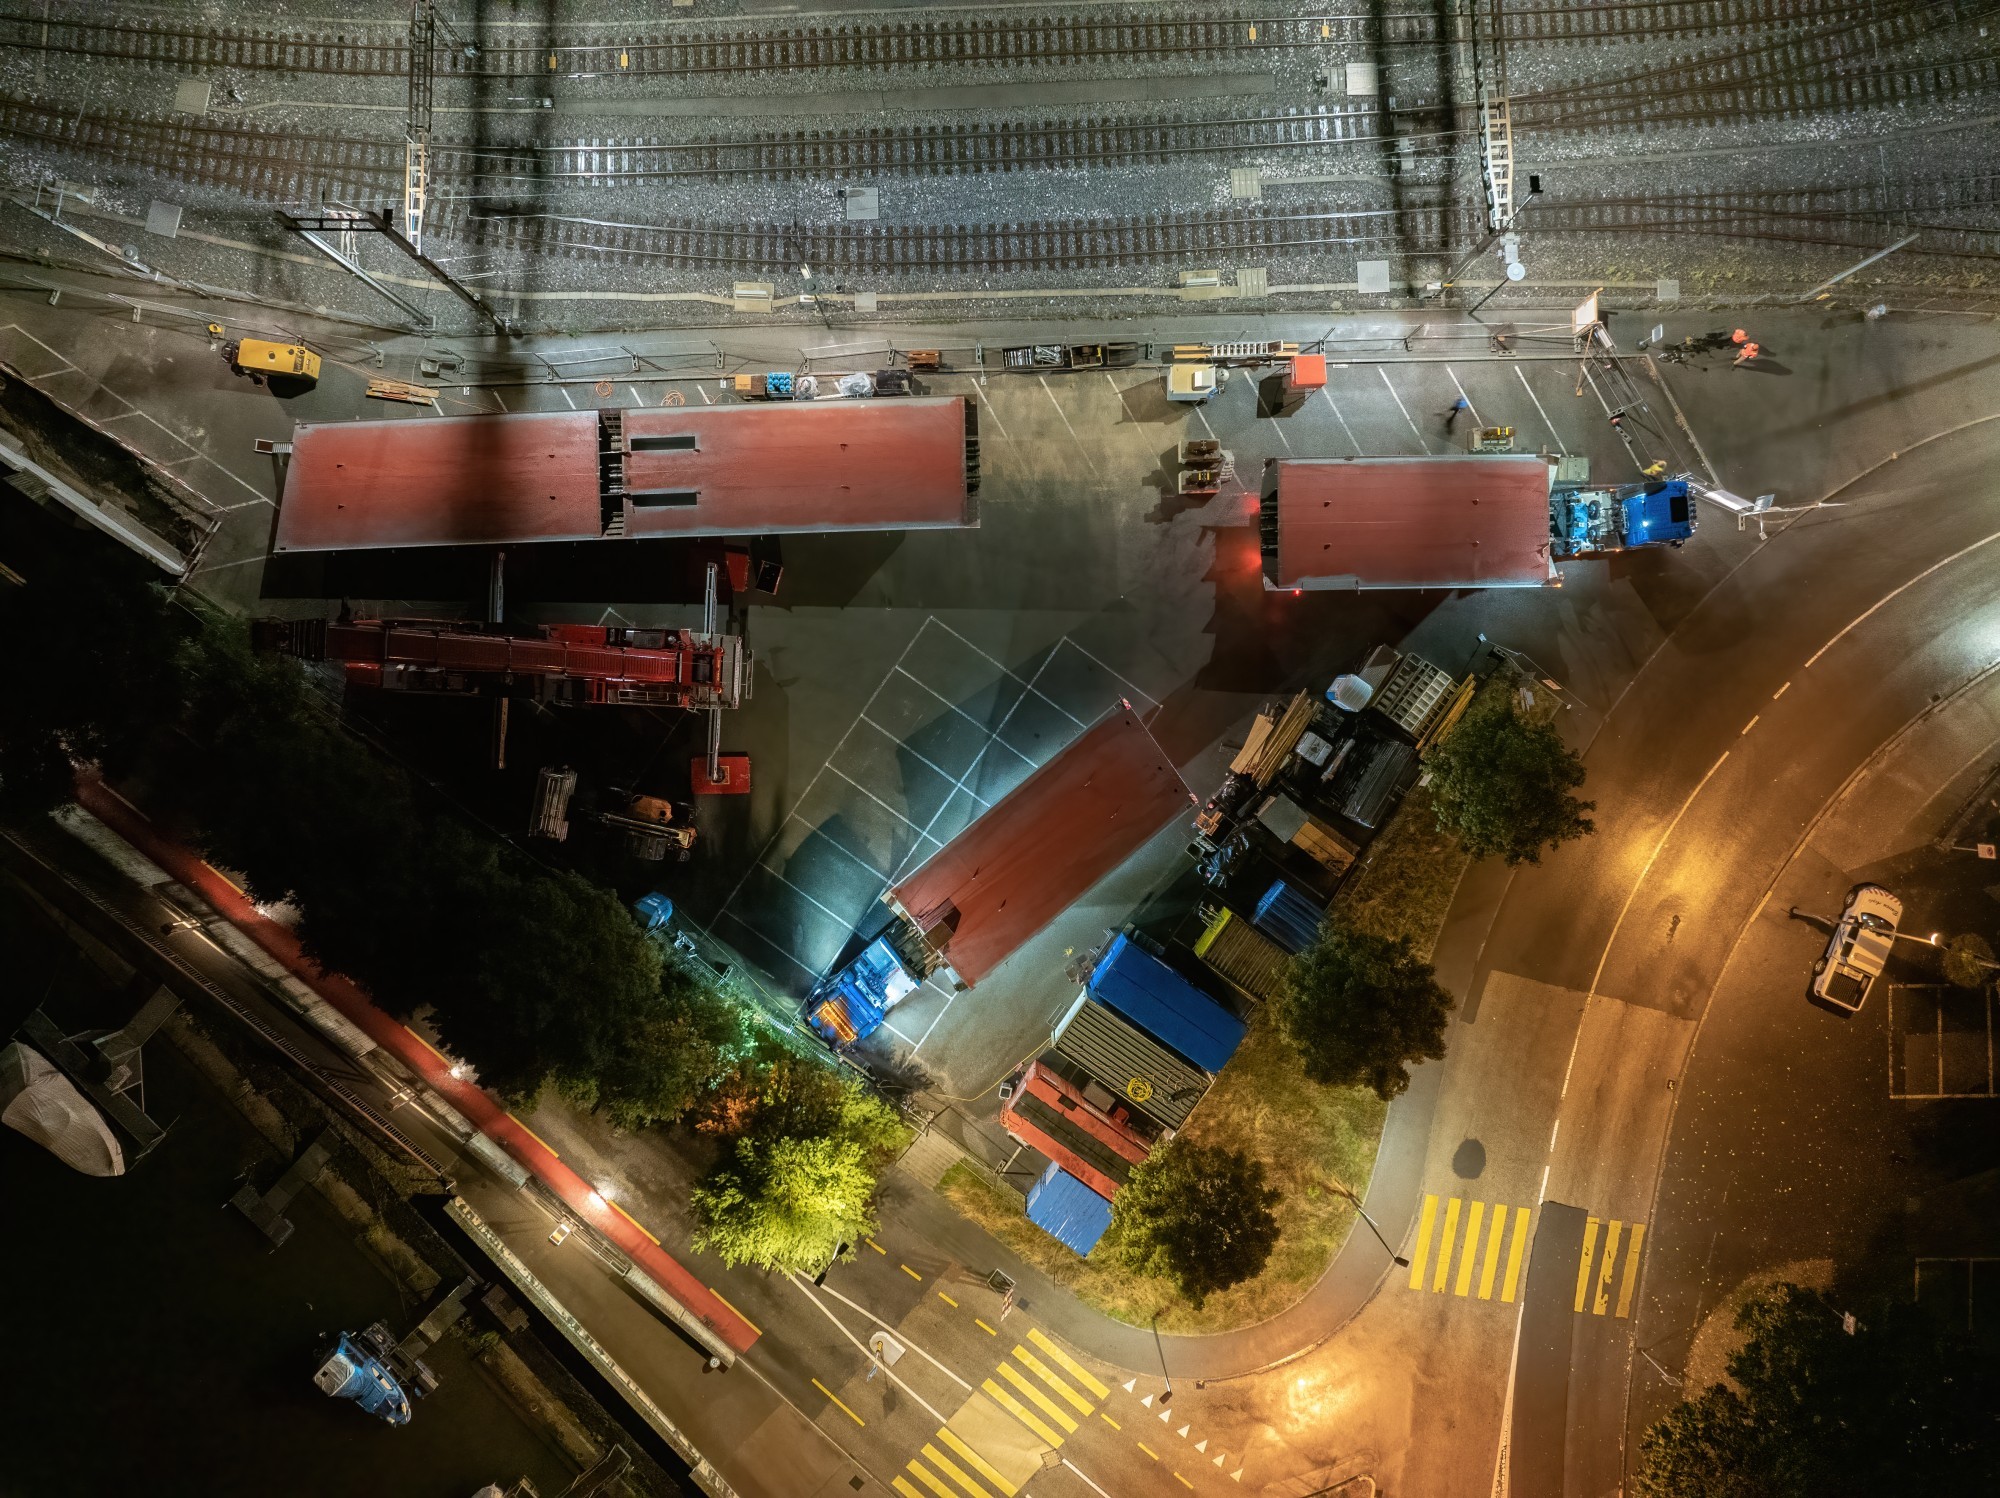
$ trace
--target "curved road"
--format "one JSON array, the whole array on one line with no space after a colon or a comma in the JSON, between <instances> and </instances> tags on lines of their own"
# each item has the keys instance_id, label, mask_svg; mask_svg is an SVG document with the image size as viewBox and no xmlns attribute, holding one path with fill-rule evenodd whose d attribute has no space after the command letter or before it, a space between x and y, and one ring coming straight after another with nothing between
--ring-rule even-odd
<instances>
[{"instance_id":1,"label":"curved road","mask_svg":"<svg viewBox=\"0 0 2000 1498\"><path fill-rule=\"evenodd\" d=\"M1714 589L1639 673L1587 755L1599 832L1512 881L1481 953L1445 1072L1425 1175L1426 1192L1537 1208L1536 1260L1553 1271L1543 1297L1579 1295L1585 1310L1526 1311L1514 1380L1516 1316L1484 1316L1446 1291L1415 1297L1433 1315L1416 1380L1431 1393L1414 1415L1404 1486L1422 1492L1489 1492L1505 1400L1513 1398L1507 1466L1514 1494L1615 1493L1623 1471L1628 1386L1636 1361L1632 1331L1666 1301L1685 1302L1688 1286L1655 1276L1631 1225L1649 1225L1678 1082L1729 956L1811 823L1880 745L2000 658L2000 516L1980 496L2000 454L1999 423L1973 427L1918 450L1844 494L1853 508L1816 512L1756 552ZM1803 968L1796 987L1767 996L1789 1018L1805 1007ZM1548 1203L1580 1208L1567 1239ZM1617 1262L1603 1263L1613 1221L1622 1229ZM1466 1141L1478 1142L1479 1171L1465 1177Z\"/></svg>"}]
</instances>

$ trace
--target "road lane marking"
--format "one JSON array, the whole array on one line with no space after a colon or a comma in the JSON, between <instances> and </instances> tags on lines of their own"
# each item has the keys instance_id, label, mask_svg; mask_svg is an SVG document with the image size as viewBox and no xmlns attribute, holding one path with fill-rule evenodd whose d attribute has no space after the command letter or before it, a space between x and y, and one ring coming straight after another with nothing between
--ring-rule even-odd
<instances>
[{"instance_id":1,"label":"road lane marking","mask_svg":"<svg viewBox=\"0 0 2000 1498\"><path fill-rule=\"evenodd\" d=\"M816 1388L835 1405L850 1417L858 1426L865 1427L866 1422L815 1377L810 1380Z\"/></svg>"},{"instance_id":2,"label":"road lane marking","mask_svg":"<svg viewBox=\"0 0 2000 1498\"><path fill-rule=\"evenodd\" d=\"M1619 1219L1608 1222L1604 1248L1593 1303L1593 1314L1604 1315L1608 1308L1608 1295L1624 1224Z\"/></svg>"},{"instance_id":3,"label":"road lane marking","mask_svg":"<svg viewBox=\"0 0 2000 1498\"><path fill-rule=\"evenodd\" d=\"M1509 1249L1502 1299L1502 1303L1511 1303L1515 1300L1524 1251L1527 1242L1530 1211L1525 1207L1516 1208L1514 1227Z\"/></svg>"},{"instance_id":4,"label":"road lane marking","mask_svg":"<svg viewBox=\"0 0 2000 1498\"><path fill-rule=\"evenodd\" d=\"M961 1498L913 1459L908 1465L907 1469L940 1498Z\"/></svg>"},{"instance_id":5,"label":"road lane marking","mask_svg":"<svg viewBox=\"0 0 2000 1498\"><path fill-rule=\"evenodd\" d=\"M1753 715L1753 718L1740 730L1739 737L1744 736L1761 720L1761 714L1758 715Z\"/></svg>"},{"instance_id":6,"label":"road lane marking","mask_svg":"<svg viewBox=\"0 0 2000 1498\"><path fill-rule=\"evenodd\" d=\"M891 1480L892 1485L901 1498L925 1498L922 1494L904 1478L899 1475L894 1475Z\"/></svg>"},{"instance_id":7,"label":"road lane marking","mask_svg":"<svg viewBox=\"0 0 2000 1498\"><path fill-rule=\"evenodd\" d=\"M1893 590L1845 626L1808 659L1803 669L1809 669L1829 650L1849 633L1901 594L1951 563L1999 539L2000 532L1995 532L1935 563Z\"/></svg>"},{"instance_id":8,"label":"road lane marking","mask_svg":"<svg viewBox=\"0 0 2000 1498\"><path fill-rule=\"evenodd\" d=\"M1491 1300L1501 1255L1508 1212L1504 1205L1496 1205L1492 1222L1477 1296L1482 1300Z\"/></svg>"},{"instance_id":9,"label":"road lane marking","mask_svg":"<svg viewBox=\"0 0 2000 1498\"><path fill-rule=\"evenodd\" d=\"M661 1240L654 1234L637 1221L630 1213L616 1202L607 1198L608 1204L657 1246L661 1246Z\"/></svg>"},{"instance_id":10,"label":"road lane marking","mask_svg":"<svg viewBox=\"0 0 2000 1498\"><path fill-rule=\"evenodd\" d=\"M1122 1431L1122 1426L1108 1415L1100 1412L1100 1417L1115 1430Z\"/></svg>"},{"instance_id":11,"label":"road lane marking","mask_svg":"<svg viewBox=\"0 0 2000 1498\"><path fill-rule=\"evenodd\" d=\"M1048 1356L1099 1399L1107 1398L1110 1392L1109 1388L1098 1380L1088 1371L1039 1330L1030 1328L1027 1339Z\"/></svg>"},{"instance_id":12,"label":"road lane marking","mask_svg":"<svg viewBox=\"0 0 2000 1498\"><path fill-rule=\"evenodd\" d=\"M871 1249L880 1255L886 1255L886 1251L871 1237L864 1237L864 1240Z\"/></svg>"},{"instance_id":13,"label":"road lane marking","mask_svg":"<svg viewBox=\"0 0 2000 1498\"><path fill-rule=\"evenodd\" d=\"M1009 1498L1013 1498L1018 1489L1007 1481L997 1470L952 1431L947 1428L939 1431L939 1439Z\"/></svg>"},{"instance_id":14,"label":"road lane marking","mask_svg":"<svg viewBox=\"0 0 2000 1498\"><path fill-rule=\"evenodd\" d=\"M1422 1290L1430 1242L1435 1223L1437 1200L1436 1194L1427 1194L1424 1199L1415 1249L1412 1258L1409 1285L1412 1290Z\"/></svg>"},{"instance_id":15,"label":"road lane marking","mask_svg":"<svg viewBox=\"0 0 2000 1498\"><path fill-rule=\"evenodd\" d=\"M1520 367L1516 364L1515 371L1517 375L1555 441L1559 453L1567 454L1568 450L1534 391L1527 381Z\"/></svg>"},{"instance_id":16,"label":"road lane marking","mask_svg":"<svg viewBox=\"0 0 2000 1498\"><path fill-rule=\"evenodd\" d=\"M902 1271L921 1284L923 1276L906 1264L898 1264Z\"/></svg>"},{"instance_id":17,"label":"road lane marking","mask_svg":"<svg viewBox=\"0 0 2000 1498\"><path fill-rule=\"evenodd\" d=\"M991 1498L985 1488L976 1482L934 1446L927 1443L922 1449L922 1455L974 1498Z\"/></svg>"},{"instance_id":18,"label":"road lane marking","mask_svg":"<svg viewBox=\"0 0 2000 1498\"><path fill-rule=\"evenodd\" d=\"M1432 1292L1441 1292L1447 1282L1461 1207L1461 1200L1455 1196L1446 1201L1445 1220L1441 1236L1432 1286Z\"/></svg>"},{"instance_id":19,"label":"road lane marking","mask_svg":"<svg viewBox=\"0 0 2000 1498\"><path fill-rule=\"evenodd\" d=\"M1052 1448L1060 1447L1064 1437L1044 1423L990 1377L983 1381L982 1389L999 1406L1020 1421L1034 1434Z\"/></svg>"},{"instance_id":20,"label":"road lane marking","mask_svg":"<svg viewBox=\"0 0 2000 1498\"><path fill-rule=\"evenodd\" d=\"M534 1131L514 1114L507 1112L506 1116L514 1122L552 1157L559 1160L561 1155Z\"/></svg>"},{"instance_id":21,"label":"road lane marking","mask_svg":"<svg viewBox=\"0 0 2000 1498\"><path fill-rule=\"evenodd\" d=\"M1615 1310L1616 1317L1624 1319L1629 1317L1636 1281L1640 1250L1645 1231L1644 1223L1634 1223L1632 1227Z\"/></svg>"},{"instance_id":22,"label":"road lane marking","mask_svg":"<svg viewBox=\"0 0 2000 1498\"><path fill-rule=\"evenodd\" d=\"M1466 1233L1465 1243L1454 1287L1454 1295L1462 1298L1468 1294L1480 1244L1480 1232L1485 1205L1482 1201L1474 1201Z\"/></svg>"},{"instance_id":23,"label":"road lane marking","mask_svg":"<svg viewBox=\"0 0 2000 1498\"><path fill-rule=\"evenodd\" d=\"M938 1298L953 1308L958 1308L959 1303L947 1294L941 1291L937 1292Z\"/></svg>"},{"instance_id":24,"label":"road lane marking","mask_svg":"<svg viewBox=\"0 0 2000 1498\"><path fill-rule=\"evenodd\" d=\"M721 1303L761 1337L762 1333L760 1328L724 1297L711 1285L710 1292Z\"/></svg>"},{"instance_id":25,"label":"road lane marking","mask_svg":"<svg viewBox=\"0 0 2000 1498\"><path fill-rule=\"evenodd\" d=\"M1792 683L1788 679L1773 695L1772 701L1782 697Z\"/></svg>"},{"instance_id":26,"label":"road lane marking","mask_svg":"<svg viewBox=\"0 0 2000 1498\"><path fill-rule=\"evenodd\" d=\"M1596 1216L1588 1216L1586 1222L1574 1297L1574 1311L1579 1314L1584 1310L1590 1271L1594 1256L1600 1221Z\"/></svg>"},{"instance_id":27,"label":"road lane marking","mask_svg":"<svg viewBox=\"0 0 2000 1498\"><path fill-rule=\"evenodd\" d=\"M1193 1484L1189 1482L1176 1471L1173 1475L1177 1481L1190 1490L1193 1490Z\"/></svg>"},{"instance_id":28,"label":"road lane marking","mask_svg":"<svg viewBox=\"0 0 2000 1498\"><path fill-rule=\"evenodd\" d=\"M1074 1433L1078 1427L1075 1421L1026 1377L1009 1364L1003 1362L996 1371L1068 1433Z\"/></svg>"},{"instance_id":29,"label":"road lane marking","mask_svg":"<svg viewBox=\"0 0 2000 1498\"><path fill-rule=\"evenodd\" d=\"M1094 1409L1093 1403L1085 1399L1060 1378L1045 1364L1022 1346L1017 1345L1012 1354L1059 1394L1069 1404L1086 1418Z\"/></svg>"},{"instance_id":30,"label":"road lane marking","mask_svg":"<svg viewBox=\"0 0 2000 1498\"><path fill-rule=\"evenodd\" d=\"M449 1069L454 1063L411 1026L406 1024L402 1027L415 1039L442 1062Z\"/></svg>"},{"instance_id":31,"label":"road lane marking","mask_svg":"<svg viewBox=\"0 0 2000 1498\"><path fill-rule=\"evenodd\" d=\"M1143 1442L1135 1442L1139 1449L1156 1461L1160 1460L1158 1454L1155 1452Z\"/></svg>"},{"instance_id":32,"label":"road lane marking","mask_svg":"<svg viewBox=\"0 0 2000 1498\"><path fill-rule=\"evenodd\" d=\"M1420 450L1424 455L1430 455L1431 451L1427 440L1411 416L1388 376L1385 368L1378 365L1378 371L1399 409L1404 416L1418 442Z\"/></svg>"}]
</instances>

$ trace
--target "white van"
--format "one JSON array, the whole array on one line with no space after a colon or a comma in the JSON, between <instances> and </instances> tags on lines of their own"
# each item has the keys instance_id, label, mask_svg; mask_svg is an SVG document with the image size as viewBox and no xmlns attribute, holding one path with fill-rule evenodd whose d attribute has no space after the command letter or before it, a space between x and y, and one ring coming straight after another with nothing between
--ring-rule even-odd
<instances>
[{"instance_id":1,"label":"white van","mask_svg":"<svg viewBox=\"0 0 2000 1498\"><path fill-rule=\"evenodd\" d=\"M1892 950L1903 909L1900 899L1881 885L1861 884L1851 890L1823 955L1815 961L1810 992L1814 1000L1847 1014L1859 1012L1875 979L1881 975Z\"/></svg>"}]
</instances>

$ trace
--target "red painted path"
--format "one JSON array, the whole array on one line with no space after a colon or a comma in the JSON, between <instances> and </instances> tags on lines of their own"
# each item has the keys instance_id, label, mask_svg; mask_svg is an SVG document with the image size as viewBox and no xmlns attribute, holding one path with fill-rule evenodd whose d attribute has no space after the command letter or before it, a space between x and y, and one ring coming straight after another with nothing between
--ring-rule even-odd
<instances>
[{"instance_id":1,"label":"red painted path","mask_svg":"<svg viewBox=\"0 0 2000 1498\"><path fill-rule=\"evenodd\" d=\"M306 955L292 930L260 913L244 892L197 855L163 836L143 814L95 778L79 778L77 802L209 904L412 1071L495 1144L532 1173L577 1215L617 1245L638 1267L739 1353L749 1350L760 1334L667 1252L639 1224L601 1196L536 1135L476 1084L452 1076L449 1061L409 1028L379 1009L361 988L342 976L325 973Z\"/></svg>"}]
</instances>

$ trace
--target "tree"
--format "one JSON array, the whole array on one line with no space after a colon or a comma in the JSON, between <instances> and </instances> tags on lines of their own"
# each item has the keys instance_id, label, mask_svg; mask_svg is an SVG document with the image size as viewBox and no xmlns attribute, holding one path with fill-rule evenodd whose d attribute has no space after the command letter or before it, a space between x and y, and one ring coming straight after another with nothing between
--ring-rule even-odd
<instances>
[{"instance_id":1,"label":"tree","mask_svg":"<svg viewBox=\"0 0 2000 1498\"><path fill-rule=\"evenodd\" d=\"M1578 755L1564 744L1551 723L1525 715L1511 701L1467 715L1425 761L1439 827L1457 837L1465 851L1475 859L1501 855L1509 865L1539 862L1541 848L1592 833L1594 803L1579 800L1568 793L1583 784L1587 774Z\"/></svg>"},{"instance_id":2,"label":"tree","mask_svg":"<svg viewBox=\"0 0 2000 1498\"><path fill-rule=\"evenodd\" d=\"M844 1243L851 1245L876 1229L869 1207L877 1182L860 1143L832 1138L745 1138L690 1194L698 1224L694 1240L696 1248L715 1251L727 1266L749 1263L768 1270L817 1273Z\"/></svg>"},{"instance_id":3,"label":"tree","mask_svg":"<svg viewBox=\"0 0 2000 1498\"><path fill-rule=\"evenodd\" d=\"M1307 1077L1324 1085L1367 1086L1386 1102L1409 1086L1407 1062L1444 1056L1444 1034L1455 1000L1435 979L1432 965L1418 957L1407 937L1386 938L1330 920L1323 924L1315 943L1296 956L1274 1006L1281 1030L1298 1051Z\"/></svg>"},{"instance_id":4,"label":"tree","mask_svg":"<svg viewBox=\"0 0 2000 1498\"><path fill-rule=\"evenodd\" d=\"M745 1026L741 1014L679 962L669 962L663 967L660 998L615 1033L606 1058L592 1071L558 1077L558 1089L572 1101L586 1107L603 1109L618 1128L636 1129L657 1121L671 1122L683 1116L716 1086L729 1068L731 1054L745 1044Z\"/></svg>"},{"instance_id":5,"label":"tree","mask_svg":"<svg viewBox=\"0 0 2000 1498\"><path fill-rule=\"evenodd\" d=\"M1266 1263L1279 1232L1274 1210L1282 1194L1265 1183L1264 1166L1243 1153L1177 1137L1137 1167L1113 1200L1112 1222L1107 1237L1115 1253L1132 1269L1169 1278L1197 1309L1207 1297L1258 1274Z\"/></svg>"},{"instance_id":6,"label":"tree","mask_svg":"<svg viewBox=\"0 0 2000 1498\"><path fill-rule=\"evenodd\" d=\"M0 631L10 642L6 709L0 713L0 812L23 818L46 813L73 800L76 764L101 762L114 773L128 765L147 736L179 713L178 649L182 626L163 590L151 582L137 559L104 545L95 531L82 537L40 508L11 499L0 511L0 544L4 544L11 575L0 579Z\"/></svg>"},{"instance_id":7,"label":"tree","mask_svg":"<svg viewBox=\"0 0 2000 1498\"><path fill-rule=\"evenodd\" d=\"M1992 1376L1961 1337L1941 1333L1915 1305L1895 1304L1848 1336L1836 1305L1817 1292L1786 1283L1745 1303L1735 1320L1749 1340L1728 1362L1731 1385L1717 1384L1672 1409L1642 1437L1633 1491L1643 1498L1856 1498L1883 1493L1964 1493L2000 1491L2000 1441Z\"/></svg>"}]
</instances>

